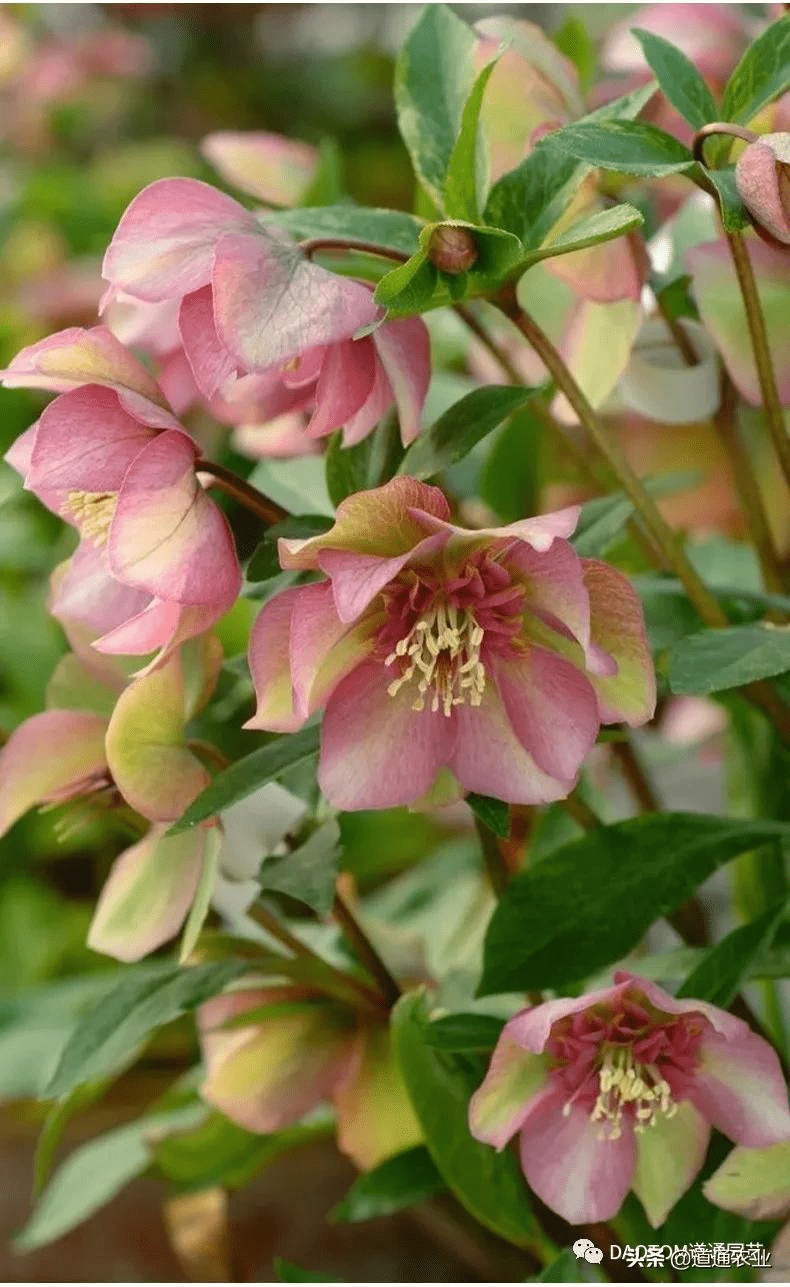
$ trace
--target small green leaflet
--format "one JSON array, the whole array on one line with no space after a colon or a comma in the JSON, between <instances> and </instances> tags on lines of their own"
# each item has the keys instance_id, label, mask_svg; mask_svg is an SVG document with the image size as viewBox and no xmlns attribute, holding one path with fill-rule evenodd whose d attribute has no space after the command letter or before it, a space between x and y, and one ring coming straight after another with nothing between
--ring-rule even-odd
<instances>
[{"instance_id":1,"label":"small green leaflet","mask_svg":"<svg viewBox=\"0 0 790 1287\"><path fill-rule=\"evenodd\" d=\"M503 1021L492 1016L472 1013L459 1013L442 1017L430 1023L425 1030L425 1043L435 1049L456 1052L489 1052L494 1048L502 1031Z\"/></svg>"},{"instance_id":2,"label":"small green leaflet","mask_svg":"<svg viewBox=\"0 0 790 1287\"><path fill-rule=\"evenodd\" d=\"M763 32L746 51L731 76L725 90L722 113L724 120L748 124L766 106L790 87L790 16L785 15Z\"/></svg>"},{"instance_id":3,"label":"small green leaflet","mask_svg":"<svg viewBox=\"0 0 790 1287\"><path fill-rule=\"evenodd\" d=\"M638 27L631 30L641 45L646 59L654 74L665 97L696 130L717 119L717 107L712 95L700 73L683 52L661 37Z\"/></svg>"},{"instance_id":4,"label":"small green leaflet","mask_svg":"<svg viewBox=\"0 0 790 1287\"><path fill-rule=\"evenodd\" d=\"M331 910L335 889L335 883L340 855L340 829L336 820L330 819L320 827L297 849L284 855L270 858L264 862L259 878L263 890L285 894L302 902L321 915L326 914Z\"/></svg>"},{"instance_id":5,"label":"small green leaflet","mask_svg":"<svg viewBox=\"0 0 790 1287\"><path fill-rule=\"evenodd\" d=\"M486 386L472 391L448 409L430 429L422 434L408 449L398 472L421 479L430 478L463 458L485 437L496 429L514 412L524 406L532 395L533 390L512 386Z\"/></svg>"},{"instance_id":6,"label":"small green leaflet","mask_svg":"<svg viewBox=\"0 0 790 1287\"><path fill-rule=\"evenodd\" d=\"M736 928L706 954L702 960L692 971L678 990L677 996L702 999L722 1008L727 1008L738 991L743 981L751 977L755 964L770 944L778 925L786 912L788 900L788 895L750 923Z\"/></svg>"},{"instance_id":7,"label":"small green leaflet","mask_svg":"<svg viewBox=\"0 0 790 1287\"><path fill-rule=\"evenodd\" d=\"M466 802L474 812L477 818L500 838L507 839L510 834L510 812L509 805L502 801L494 798L476 793L467 793Z\"/></svg>"},{"instance_id":8,"label":"small green leaflet","mask_svg":"<svg viewBox=\"0 0 790 1287\"><path fill-rule=\"evenodd\" d=\"M555 257L611 240L634 230L644 223L643 215L634 206L625 203L582 217L557 236L556 240L549 241L525 257L525 264L530 265L541 260Z\"/></svg>"},{"instance_id":9,"label":"small green leaflet","mask_svg":"<svg viewBox=\"0 0 790 1287\"><path fill-rule=\"evenodd\" d=\"M427 1149L420 1145L405 1152L389 1158L373 1170L362 1175L355 1181L342 1201L329 1215L333 1222L358 1222L389 1215L414 1205L444 1190L446 1186Z\"/></svg>"},{"instance_id":10,"label":"small green leaflet","mask_svg":"<svg viewBox=\"0 0 790 1287\"><path fill-rule=\"evenodd\" d=\"M738 687L756 680L773 677L790 670L790 627L775 626L766 622L702 631L681 639L673 646L669 658L669 684L675 694L704 695Z\"/></svg>"},{"instance_id":11,"label":"small green leaflet","mask_svg":"<svg viewBox=\"0 0 790 1287\"><path fill-rule=\"evenodd\" d=\"M494 60L485 67L478 77L464 108L460 133L450 159L445 182L444 197L444 207L449 217L470 220L478 223L481 208L485 203L488 185L488 170L485 153L479 134L479 120L485 89L498 60Z\"/></svg>"}]
</instances>

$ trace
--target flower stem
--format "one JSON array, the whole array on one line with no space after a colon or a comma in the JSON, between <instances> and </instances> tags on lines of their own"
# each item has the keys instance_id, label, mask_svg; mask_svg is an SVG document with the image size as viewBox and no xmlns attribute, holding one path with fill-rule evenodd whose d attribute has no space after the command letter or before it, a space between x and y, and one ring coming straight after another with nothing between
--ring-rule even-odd
<instances>
[{"instance_id":1,"label":"flower stem","mask_svg":"<svg viewBox=\"0 0 790 1287\"><path fill-rule=\"evenodd\" d=\"M395 1004L401 996L401 988L352 912L339 893L336 892L333 907L333 914L355 952L377 983L389 1007Z\"/></svg>"},{"instance_id":2,"label":"flower stem","mask_svg":"<svg viewBox=\"0 0 790 1287\"><path fill-rule=\"evenodd\" d=\"M582 798L576 790L560 802L569 816L587 831L592 831L604 826L603 820L598 815Z\"/></svg>"},{"instance_id":3,"label":"flower stem","mask_svg":"<svg viewBox=\"0 0 790 1287\"><path fill-rule=\"evenodd\" d=\"M387 259L399 263L406 263L412 257L408 254L368 241L335 237L320 237L305 240L299 243L299 248L306 258L312 259L315 254L323 252L356 252L368 254Z\"/></svg>"},{"instance_id":4,"label":"flower stem","mask_svg":"<svg viewBox=\"0 0 790 1287\"><path fill-rule=\"evenodd\" d=\"M289 511L272 500L234 472L216 463L201 458L196 465L196 472L212 475L217 486L270 526L289 517Z\"/></svg>"},{"instance_id":5,"label":"flower stem","mask_svg":"<svg viewBox=\"0 0 790 1287\"><path fill-rule=\"evenodd\" d=\"M626 740L611 743L612 754L618 760L621 771L640 809L646 813L660 812L662 807L660 802L639 759L626 730Z\"/></svg>"},{"instance_id":6,"label":"flower stem","mask_svg":"<svg viewBox=\"0 0 790 1287\"><path fill-rule=\"evenodd\" d=\"M727 136L731 138L738 138L750 143L757 141L758 136L752 131L744 127L728 122L712 122L702 127L695 136L692 148L694 158L700 166L705 167L704 152L705 144L710 137L717 136Z\"/></svg>"},{"instance_id":7,"label":"flower stem","mask_svg":"<svg viewBox=\"0 0 790 1287\"><path fill-rule=\"evenodd\" d=\"M770 434L785 480L790 488L790 441L779 396L772 356L770 350L762 307L757 289L754 273L745 240L740 232L729 232L725 230L744 305L763 402L765 415Z\"/></svg>"}]
</instances>

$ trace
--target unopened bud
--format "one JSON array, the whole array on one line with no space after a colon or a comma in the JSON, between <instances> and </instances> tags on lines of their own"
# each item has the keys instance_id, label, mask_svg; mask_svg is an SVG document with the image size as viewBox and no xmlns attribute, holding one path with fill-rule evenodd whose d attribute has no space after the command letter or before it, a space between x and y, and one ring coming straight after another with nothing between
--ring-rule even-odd
<instances>
[{"instance_id":1,"label":"unopened bud","mask_svg":"<svg viewBox=\"0 0 790 1287\"><path fill-rule=\"evenodd\" d=\"M790 244L790 133L765 134L745 149L737 163L735 173L736 185L740 196L751 216L757 232L783 244Z\"/></svg>"},{"instance_id":2,"label":"unopened bud","mask_svg":"<svg viewBox=\"0 0 790 1287\"><path fill-rule=\"evenodd\" d=\"M478 258L478 251L474 239L467 229L459 226L445 224L436 228L431 235L428 252L429 259L439 270L452 275L459 275L472 267Z\"/></svg>"}]
</instances>

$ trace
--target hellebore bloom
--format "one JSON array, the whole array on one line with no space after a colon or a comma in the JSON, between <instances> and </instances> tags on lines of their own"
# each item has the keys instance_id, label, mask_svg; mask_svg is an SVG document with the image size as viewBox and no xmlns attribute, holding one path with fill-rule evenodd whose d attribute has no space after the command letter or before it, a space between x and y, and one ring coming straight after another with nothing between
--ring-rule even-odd
<instances>
[{"instance_id":1,"label":"hellebore bloom","mask_svg":"<svg viewBox=\"0 0 790 1287\"><path fill-rule=\"evenodd\" d=\"M314 180L320 164L319 150L304 142L269 132L246 132L218 131L203 138L200 150L226 182L268 204L278 206L294 206L302 203L302 199Z\"/></svg>"},{"instance_id":2,"label":"hellebore bloom","mask_svg":"<svg viewBox=\"0 0 790 1287\"><path fill-rule=\"evenodd\" d=\"M244 989L213 998L197 1012L206 1077L200 1093L204 1099L240 1125L253 1132L270 1133L294 1124L323 1102L332 1100L337 1114L339 1147L363 1170L369 1170L385 1159L420 1143L423 1137L394 1057L385 1017L361 1020L350 1007L326 1002L302 986L285 985ZM242 1017L249 1012L250 1022L245 1024Z\"/></svg>"},{"instance_id":3,"label":"hellebore bloom","mask_svg":"<svg viewBox=\"0 0 790 1287\"><path fill-rule=\"evenodd\" d=\"M770 133L762 136L755 142L746 147L738 160L735 170L736 187L744 203L752 216L756 231L784 244L790 244L790 133Z\"/></svg>"},{"instance_id":4,"label":"hellebore bloom","mask_svg":"<svg viewBox=\"0 0 790 1287\"><path fill-rule=\"evenodd\" d=\"M250 640L250 665L258 697L258 711L247 727L287 731L298 729L317 708L324 707L319 783L330 802L342 809L382 808L419 801L432 788L482 792L516 803L546 802L567 796L603 722L643 723L653 714L654 678L639 600L625 577L604 563L579 558L567 540L577 522L578 508L525 520L501 528L469 531L451 525L447 503L440 490L407 477L397 477L383 487L349 496L338 508L335 525L327 534L301 541L281 539L278 550L283 568L325 573L324 581L287 589L273 597L259 613Z\"/></svg>"},{"instance_id":5,"label":"hellebore bloom","mask_svg":"<svg viewBox=\"0 0 790 1287\"><path fill-rule=\"evenodd\" d=\"M701 1169L712 1125L737 1142L752 1147L790 1141L790 1108L779 1061L772 1047L739 1019L703 1001L675 999L653 983L619 971L614 986L574 999L557 999L519 1013L505 1025L484 1081L470 1103L470 1129L475 1137L500 1149L519 1131L522 1168L534 1192L551 1208L573 1224L611 1219L632 1187L654 1228L659 1226Z\"/></svg>"},{"instance_id":6,"label":"hellebore bloom","mask_svg":"<svg viewBox=\"0 0 790 1287\"><path fill-rule=\"evenodd\" d=\"M93 577L102 567L106 581L113 579L138 594L130 599L131 620L141 629L127 631L123 644L128 652L146 652L207 628L235 603L242 581L229 524L196 478L200 450L169 410L160 389L143 368L104 327L66 330L20 352L2 378L8 386L44 387L59 394L9 452L9 461L23 472L26 486L46 505L76 527L90 552L72 561L73 577L87 564Z\"/></svg>"}]
</instances>

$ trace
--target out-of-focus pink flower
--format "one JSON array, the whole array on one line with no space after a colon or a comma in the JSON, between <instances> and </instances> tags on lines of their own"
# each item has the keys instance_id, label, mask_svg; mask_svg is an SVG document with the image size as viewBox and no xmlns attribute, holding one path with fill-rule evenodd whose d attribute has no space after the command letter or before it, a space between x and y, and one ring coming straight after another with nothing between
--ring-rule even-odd
<instances>
[{"instance_id":1,"label":"out-of-focus pink flower","mask_svg":"<svg viewBox=\"0 0 790 1287\"><path fill-rule=\"evenodd\" d=\"M221 131L206 136L201 143L201 151L226 182L267 204L278 206L294 206L299 204L315 177L320 159L318 150L306 143L269 132L245 132Z\"/></svg>"},{"instance_id":2,"label":"out-of-focus pink flower","mask_svg":"<svg viewBox=\"0 0 790 1287\"><path fill-rule=\"evenodd\" d=\"M626 75L638 74L648 79L650 71L637 38L632 34L633 28L640 28L669 41L687 56L715 91L721 91L749 42L751 26L737 7L729 4L678 3L670 5L658 3L636 9L610 30L604 41L601 56L603 68Z\"/></svg>"},{"instance_id":3,"label":"out-of-focus pink flower","mask_svg":"<svg viewBox=\"0 0 790 1287\"><path fill-rule=\"evenodd\" d=\"M740 196L753 218L757 232L763 235L767 232L771 238L784 244L790 243L790 133L769 133L745 148L738 160L735 170L736 185Z\"/></svg>"},{"instance_id":4,"label":"out-of-focus pink flower","mask_svg":"<svg viewBox=\"0 0 790 1287\"><path fill-rule=\"evenodd\" d=\"M625 577L604 563L579 558L568 541L579 514L576 508L493 529L471 532L451 525L446 500L439 490L403 476L383 487L351 496L339 506L335 525L327 534L304 541L280 540L281 566L325 573L325 581L283 591L263 606L250 641L250 663L258 697L258 710L248 727L292 730L325 705L319 780L328 799L340 809L381 808L415 802L452 773L456 794L463 788L520 803L546 802L567 796L603 722L643 723L652 714L656 691L639 600Z\"/></svg>"},{"instance_id":5,"label":"out-of-focus pink flower","mask_svg":"<svg viewBox=\"0 0 790 1287\"><path fill-rule=\"evenodd\" d=\"M674 999L653 983L619 971L613 987L572 999L554 1000L517 1014L504 1028L484 1081L470 1103L470 1128L475 1137L501 1150L518 1131L524 1175L540 1199L574 1225L614 1217L631 1187L640 1199L652 1226L657 1228L692 1182L704 1161L711 1125L748 1148L790 1141L790 1111L780 1063L772 1047L739 1019L703 1001Z\"/></svg>"},{"instance_id":6,"label":"out-of-focus pink flower","mask_svg":"<svg viewBox=\"0 0 790 1287\"><path fill-rule=\"evenodd\" d=\"M8 386L44 387L59 394L7 456L24 475L26 487L78 529L86 550L72 562L71 581L83 568L94 587L97 575L131 590L130 609L140 631L126 630L125 651L143 653L185 637L183 614L191 612L200 633L227 611L238 595L241 576L230 530L222 513L207 496L196 475L200 451L169 410L160 389L143 368L108 331L100 327L90 331L69 329L20 352L2 378ZM108 605L111 615L118 609L118 595Z\"/></svg>"},{"instance_id":7,"label":"out-of-focus pink flower","mask_svg":"<svg viewBox=\"0 0 790 1287\"><path fill-rule=\"evenodd\" d=\"M363 1170L371 1169L386 1158L422 1142L422 1135L396 1064L385 1022L362 1021L349 1009L322 1001L304 987L286 986L270 988L244 989L216 997L199 1009L198 1017L206 1076L200 1095L247 1130L268 1133L293 1125L321 1103L331 1099L337 1112L339 1146ZM250 1023L242 1022L248 1012Z\"/></svg>"}]
</instances>

